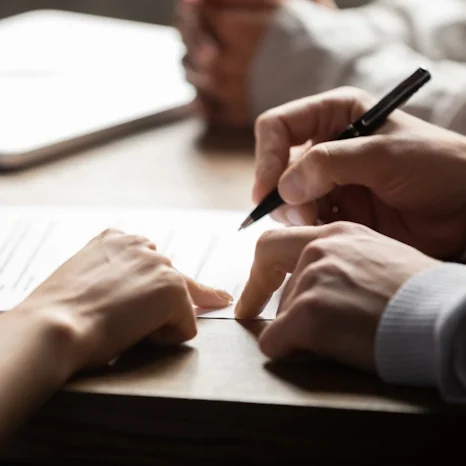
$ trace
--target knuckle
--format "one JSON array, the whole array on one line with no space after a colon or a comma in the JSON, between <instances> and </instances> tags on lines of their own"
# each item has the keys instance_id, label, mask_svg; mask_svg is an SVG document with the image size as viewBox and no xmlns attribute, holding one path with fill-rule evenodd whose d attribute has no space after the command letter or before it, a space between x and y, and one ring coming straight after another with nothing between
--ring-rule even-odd
<instances>
[{"instance_id":1,"label":"knuckle","mask_svg":"<svg viewBox=\"0 0 466 466\"><path fill-rule=\"evenodd\" d=\"M306 262L313 262L321 259L325 257L327 253L326 241L322 239L317 239L307 244L303 251L303 257Z\"/></svg>"},{"instance_id":2,"label":"knuckle","mask_svg":"<svg viewBox=\"0 0 466 466\"><path fill-rule=\"evenodd\" d=\"M163 288L166 292L172 295L182 295L186 290L186 285L184 280L182 276L176 271L172 268L164 264L156 268L156 276L157 282L159 287Z\"/></svg>"},{"instance_id":3,"label":"knuckle","mask_svg":"<svg viewBox=\"0 0 466 466\"><path fill-rule=\"evenodd\" d=\"M307 290L311 288L315 285L317 278L316 273L316 269L314 265L315 264L311 264L306 267L303 271L299 278L297 283L297 287L298 291L301 290Z\"/></svg>"},{"instance_id":4,"label":"knuckle","mask_svg":"<svg viewBox=\"0 0 466 466\"><path fill-rule=\"evenodd\" d=\"M156 254L154 255L156 259L158 264L161 264L167 266L171 269L173 270L171 260L167 257L163 255L159 254ZM175 273L179 276L179 275L176 271Z\"/></svg>"},{"instance_id":5,"label":"knuckle","mask_svg":"<svg viewBox=\"0 0 466 466\"><path fill-rule=\"evenodd\" d=\"M365 234L373 232L370 228L364 225L357 223L345 221L339 221L329 224L329 228L332 234L337 235L352 235Z\"/></svg>"},{"instance_id":6,"label":"knuckle","mask_svg":"<svg viewBox=\"0 0 466 466\"><path fill-rule=\"evenodd\" d=\"M296 312L299 314L306 314L306 319L313 319L321 314L325 304L323 299L320 293L315 289L311 290L308 290L301 293L300 294L296 301Z\"/></svg>"},{"instance_id":7,"label":"knuckle","mask_svg":"<svg viewBox=\"0 0 466 466\"><path fill-rule=\"evenodd\" d=\"M317 294L313 291L309 291L301 294L296 300L293 306L290 310L290 317L296 320L305 333L305 338L310 342L316 343L316 339L318 339L325 324L325 319L324 304Z\"/></svg>"},{"instance_id":8,"label":"knuckle","mask_svg":"<svg viewBox=\"0 0 466 466\"><path fill-rule=\"evenodd\" d=\"M254 127L256 136L260 134L264 131L264 127L268 127L269 123L269 117L266 112L258 116L255 122L255 123Z\"/></svg>"},{"instance_id":9,"label":"knuckle","mask_svg":"<svg viewBox=\"0 0 466 466\"><path fill-rule=\"evenodd\" d=\"M327 229L330 235L333 235L348 234L352 232L357 231L358 225L355 224L351 222L345 221L337 221L330 224L329 224Z\"/></svg>"},{"instance_id":10,"label":"knuckle","mask_svg":"<svg viewBox=\"0 0 466 466\"><path fill-rule=\"evenodd\" d=\"M151 268L156 268L159 272L162 267L167 267L175 273L179 275L177 271L173 269L172 264L169 258L153 251L149 249L136 250L141 254L142 254L145 259L146 265Z\"/></svg>"},{"instance_id":11,"label":"knuckle","mask_svg":"<svg viewBox=\"0 0 466 466\"><path fill-rule=\"evenodd\" d=\"M315 273L317 277L328 276L339 276L342 272L341 268L338 263L331 260L327 260L319 263L315 265L314 269L314 273Z\"/></svg>"},{"instance_id":12,"label":"knuckle","mask_svg":"<svg viewBox=\"0 0 466 466\"><path fill-rule=\"evenodd\" d=\"M131 235L126 235L125 239L126 243L130 246L139 246L145 244L146 244L150 241L145 237L140 235L133 234L129 234Z\"/></svg>"},{"instance_id":13,"label":"knuckle","mask_svg":"<svg viewBox=\"0 0 466 466\"><path fill-rule=\"evenodd\" d=\"M329 168L333 160L332 153L328 145L324 144L320 144L311 148L312 159L316 164L322 168Z\"/></svg>"},{"instance_id":14,"label":"knuckle","mask_svg":"<svg viewBox=\"0 0 466 466\"><path fill-rule=\"evenodd\" d=\"M259 238L256 244L256 253L260 253L264 248L268 248L270 244L274 242L274 241L277 237L279 233L279 229L271 229L262 233Z\"/></svg>"},{"instance_id":15,"label":"knuckle","mask_svg":"<svg viewBox=\"0 0 466 466\"><path fill-rule=\"evenodd\" d=\"M123 235L124 233L123 231L118 229L109 227L102 231L100 235L101 238L112 237L112 236Z\"/></svg>"},{"instance_id":16,"label":"knuckle","mask_svg":"<svg viewBox=\"0 0 466 466\"><path fill-rule=\"evenodd\" d=\"M330 290L334 288L336 282L346 277L346 273L344 269L340 265L337 261L325 260L315 265L314 269L315 279L315 289L320 292L320 298L322 298L322 294L326 290ZM321 305L324 303L320 302L321 303L317 303Z\"/></svg>"},{"instance_id":17,"label":"knuckle","mask_svg":"<svg viewBox=\"0 0 466 466\"><path fill-rule=\"evenodd\" d=\"M187 292L184 282L178 282L172 279L163 279L161 286L161 290L165 299L169 302L179 304L182 300L184 303L184 299Z\"/></svg>"},{"instance_id":18,"label":"knuckle","mask_svg":"<svg viewBox=\"0 0 466 466\"><path fill-rule=\"evenodd\" d=\"M340 267L338 263L330 259L326 259L309 265L305 268L296 285L297 293L304 294L311 290L316 293L306 298L314 307L318 307L323 304L322 299L318 301L321 297L321 292L331 284L339 277L346 275L345 271Z\"/></svg>"},{"instance_id":19,"label":"knuckle","mask_svg":"<svg viewBox=\"0 0 466 466\"><path fill-rule=\"evenodd\" d=\"M255 122L255 131L256 135L260 135L268 131L270 127L274 125L274 121L276 120L276 111L273 109L271 109L266 111L258 116Z\"/></svg>"},{"instance_id":20,"label":"knuckle","mask_svg":"<svg viewBox=\"0 0 466 466\"><path fill-rule=\"evenodd\" d=\"M304 293L299 295L295 300L289 312L291 318L299 322L304 327L308 327L311 322L310 309L309 305L308 298L309 293Z\"/></svg>"},{"instance_id":21,"label":"knuckle","mask_svg":"<svg viewBox=\"0 0 466 466\"><path fill-rule=\"evenodd\" d=\"M317 293L313 292L308 292L304 297L305 301L306 319L307 317L308 327L312 330L314 340L320 336L324 328L326 328L328 320L328 312L326 312L324 299Z\"/></svg>"}]
</instances>

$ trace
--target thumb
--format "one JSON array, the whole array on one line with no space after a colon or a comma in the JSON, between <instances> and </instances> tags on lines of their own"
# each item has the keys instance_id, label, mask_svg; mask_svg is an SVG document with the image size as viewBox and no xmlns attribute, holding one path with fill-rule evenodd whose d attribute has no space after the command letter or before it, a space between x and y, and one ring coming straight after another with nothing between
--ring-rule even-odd
<instances>
[{"instance_id":1,"label":"thumb","mask_svg":"<svg viewBox=\"0 0 466 466\"><path fill-rule=\"evenodd\" d=\"M326 195L333 190L336 186L357 185L369 188L378 188L396 168L396 162L393 156L397 153L392 150L390 137L384 136L372 136L341 141L335 141L318 144L309 149L300 159L286 170L279 181L278 187L281 197L289 204L298 205L314 201Z\"/></svg>"}]
</instances>

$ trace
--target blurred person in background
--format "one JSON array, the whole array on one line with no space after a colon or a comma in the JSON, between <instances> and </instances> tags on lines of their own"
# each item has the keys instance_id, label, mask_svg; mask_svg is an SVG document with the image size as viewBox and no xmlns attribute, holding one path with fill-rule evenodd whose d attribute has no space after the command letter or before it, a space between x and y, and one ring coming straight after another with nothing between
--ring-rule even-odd
<instances>
[{"instance_id":1,"label":"blurred person in background","mask_svg":"<svg viewBox=\"0 0 466 466\"><path fill-rule=\"evenodd\" d=\"M375 95L382 95L418 66L425 66L430 70L434 78L430 86L414 97L404 108L406 112L432 123L462 133L466 132L466 82L466 0L377 0L358 7L339 9L333 0L179 0L177 7L177 23L187 49L184 62L187 78L197 89L199 110L210 123L241 127L250 126L258 115L271 108L296 99L345 85L359 87Z\"/></svg>"}]
</instances>

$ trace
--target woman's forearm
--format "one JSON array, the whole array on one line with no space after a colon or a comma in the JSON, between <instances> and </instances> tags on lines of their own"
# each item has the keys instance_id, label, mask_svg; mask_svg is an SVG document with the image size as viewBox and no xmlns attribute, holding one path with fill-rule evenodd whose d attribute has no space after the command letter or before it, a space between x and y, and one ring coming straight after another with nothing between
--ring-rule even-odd
<instances>
[{"instance_id":1,"label":"woman's forearm","mask_svg":"<svg viewBox=\"0 0 466 466\"><path fill-rule=\"evenodd\" d=\"M4 442L14 431L58 389L62 386L73 373L73 369L69 363L73 338L71 328L66 321L62 321L51 312L29 312L25 309L9 311L0 317L0 442Z\"/></svg>"}]
</instances>

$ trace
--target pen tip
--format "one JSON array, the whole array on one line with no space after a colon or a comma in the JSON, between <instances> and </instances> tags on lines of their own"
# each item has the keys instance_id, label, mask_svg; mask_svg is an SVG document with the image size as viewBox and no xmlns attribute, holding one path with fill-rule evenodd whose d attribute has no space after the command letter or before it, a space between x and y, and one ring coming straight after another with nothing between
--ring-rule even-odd
<instances>
[{"instance_id":1,"label":"pen tip","mask_svg":"<svg viewBox=\"0 0 466 466\"><path fill-rule=\"evenodd\" d=\"M246 218L246 219L241 225L238 230L239 231L240 231L246 228L251 225L254 221L253 218L250 217L250 216Z\"/></svg>"}]
</instances>

